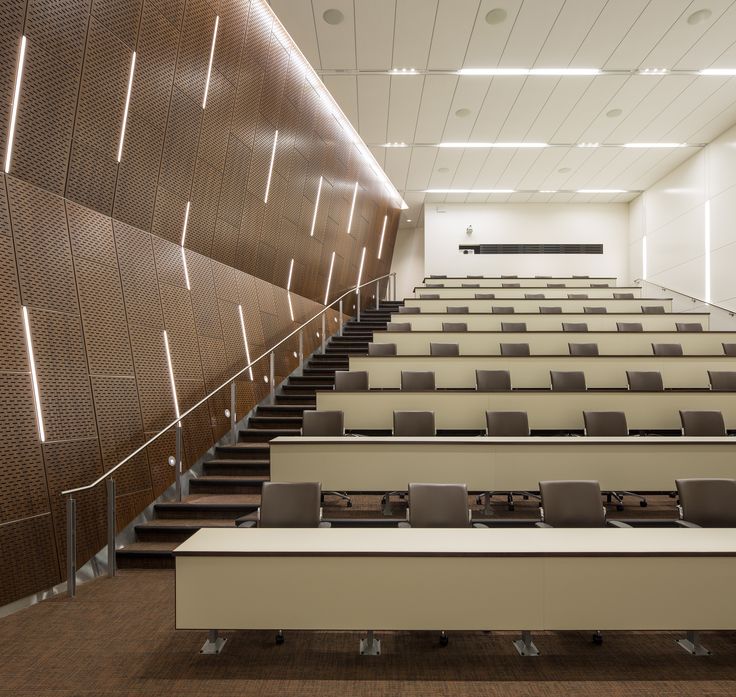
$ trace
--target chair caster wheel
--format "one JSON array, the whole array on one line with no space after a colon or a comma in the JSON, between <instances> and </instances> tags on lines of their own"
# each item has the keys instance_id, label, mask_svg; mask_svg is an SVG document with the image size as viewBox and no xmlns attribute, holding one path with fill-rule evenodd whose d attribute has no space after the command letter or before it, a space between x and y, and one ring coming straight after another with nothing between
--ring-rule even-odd
<instances>
[{"instance_id":1,"label":"chair caster wheel","mask_svg":"<svg viewBox=\"0 0 736 697\"><path fill-rule=\"evenodd\" d=\"M346 506L346 507L351 508L352 508L353 504L352 501L347 501Z\"/></svg>"},{"instance_id":2,"label":"chair caster wheel","mask_svg":"<svg viewBox=\"0 0 736 697\"><path fill-rule=\"evenodd\" d=\"M639 507L645 508L648 506L648 502L645 500L641 500L639 504L641 506Z\"/></svg>"},{"instance_id":3,"label":"chair caster wheel","mask_svg":"<svg viewBox=\"0 0 736 697\"><path fill-rule=\"evenodd\" d=\"M449 642L449 638L446 633L442 632L440 636L440 641L439 639L440 646L445 647L447 646Z\"/></svg>"},{"instance_id":4,"label":"chair caster wheel","mask_svg":"<svg viewBox=\"0 0 736 697\"><path fill-rule=\"evenodd\" d=\"M275 638L275 644L280 645L284 643L285 639L283 632L283 631L279 630L276 635Z\"/></svg>"},{"instance_id":5,"label":"chair caster wheel","mask_svg":"<svg viewBox=\"0 0 736 697\"><path fill-rule=\"evenodd\" d=\"M602 645L603 643L603 635L599 632L597 632L593 634L592 640L595 645Z\"/></svg>"},{"instance_id":6,"label":"chair caster wheel","mask_svg":"<svg viewBox=\"0 0 736 697\"><path fill-rule=\"evenodd\" d=\"M623 504L617 504L616 506L616 510L620 512L624 511L624 507Z\"/></svg>"}]
</instances>

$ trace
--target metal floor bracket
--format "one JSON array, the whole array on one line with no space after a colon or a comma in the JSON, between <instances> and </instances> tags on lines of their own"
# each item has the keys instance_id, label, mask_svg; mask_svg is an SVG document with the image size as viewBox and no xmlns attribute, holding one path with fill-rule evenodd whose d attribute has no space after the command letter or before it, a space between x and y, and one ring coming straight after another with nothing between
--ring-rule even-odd
<instances>
[{"instance_id":1,"label":"metal floor bracket","mask_svg":"<svg viewBox=\"0 0 736 697\"><path fill-rule=\"evenodd\" d=\"M200 650L201 654L215 655L220 654L227 640L218 636L218 630L209 630L208 638Z\"/></svg>"},{"instance_id":2,"label":"metal floor bracket","mask_svg":"<svg viewBox=\"0 0 736 697\"><path fill-rule=\"evenodd\" d=\"M513 644L520 656L537 656L541 654L532 640L531 631L522 631L520 639L513 642Z\"/></svg>"},{"instance_id":3,"label":"metal floor bracket","mask_svg":"<svg viewBox=\"0 0 736 697\"><path fill-rule=\"evenodd\" d=\"M370 630L365 638L360 640L359 649L360 647L360 655L367 656L377 656L381 654L381 641L374 638L374 631Z\"/></svg>"},{"instance_id":4,"label":"metal floor bracket","mask_svg":"<svg viewBox=\"0 0 736 697\"><path fill-rule=\"evenodd\" d=\"M704 656L711 655L711 652L699 642L699 632L690 630L686 632L686 638L678 640L677 642L684 650L693 655L700 656Z\"/></svg>"}]
</instances>

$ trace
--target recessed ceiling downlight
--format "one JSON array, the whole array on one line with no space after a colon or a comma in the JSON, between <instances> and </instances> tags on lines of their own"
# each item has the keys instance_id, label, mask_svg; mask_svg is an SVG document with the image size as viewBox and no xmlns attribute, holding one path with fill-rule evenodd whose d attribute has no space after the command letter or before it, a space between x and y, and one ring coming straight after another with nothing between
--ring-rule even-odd
<instances>
[{"instance_id":1,"label":"recessed ceiling downlight","mask_svg":"<svg viewBox=\"0 0 736 697\"><path fill-rule=\"evenodd\" d=\"M614 108L606 112L606 116L610 118L616 118L622 115L622 109L618 108Z\"/></svg>"},{"instance_id":2,"label":"recessed ceiling downlight","mask_svg":"<svg viewBox=\"0 0 736 697\"><path fill-rule=\"evenodd\" d=\"M709 8L704 8L694 12L687 17L687 23L691 25L696 25L708 20L712 16L712 12Z\"/></svg>"},{"instance_id":3,"label":"recessed ceiling downlight","mask_svg":"<svg viewBox=\"0 0 736 697\"><path fill-rule=\"evenodd\" d=\"M506 20L507 16L507 11L502 8L495 8L486 13L485 18L486 23L490 25L496 25L501 23Z\"/></svg>"},{"instance_id":4,"label":"recessed ceiling downlight","mask_svg":"<svg viewBox=\"0 0 736 697\"><path fill-rule=\"evenodd\" d=\"M471 114L471 110L467 108L460 108L455 111L455 115L460 118L464 118L470 115Z\"/></svg>"},{"instance_id":5,"label":"recessed ceiling downlight","mask_svg":"<svg viewBox=\"0 0 736 697\"><path fill-rule=\"evenodd\" d=\"M324 11L322 17L325 22L331 25L338 25L344 21L344 14L340 10L333 8Z\"/></svg>"}]
</instances>

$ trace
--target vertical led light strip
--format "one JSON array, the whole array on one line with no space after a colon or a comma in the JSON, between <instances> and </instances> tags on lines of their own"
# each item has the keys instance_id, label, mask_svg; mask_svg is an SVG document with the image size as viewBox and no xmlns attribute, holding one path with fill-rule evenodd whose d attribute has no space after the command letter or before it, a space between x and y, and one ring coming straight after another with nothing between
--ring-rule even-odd
<instances>
[{"instance_id":1,"label":"vertical led light strip","mask_svg":"<svg viewBox=\"0 0 736 697\"><path fill-rule=\"evenodd\" d=\"M118 151L117 156L117 163L121 162L126 129L128 117L130 101L136 61L136 53L134 50L132 57L128 84L125 103Z\"/></svg>"},{"instance_id":2,"label":"vertical led light strip","mask_svg":"<svg viewBox=\"0 0 736 697\"><path fill-rule=\"evenodd\" d=\"M292 258L290 262L287 281L287 285L286 287L287 291L290 291L290 288L292 280L294 264L294 258Z\"/></svg>"},{"instance_id":3,"label":"vertical led light strip","mask_svg":"<svg viewBox=\"0 0 736 697\"><path fill-rule=\"evenodd\" d=\"M213 63L213 60L219 23L219 16L216 16L215 22L212 42L209 60L204 93L202 105L202 109L205 109L208 96L208 92L209 88Z\"/></svg>"},{"instance_id":4,"label":"vertical led light strip","mask_svg":"<svg viewBox=\"0 0 736 697\"><path fill-rule=\"evenodd\" d=\"M186 287L188 291L191 291L190 279L189 278L187 263L185 253L185 248L181 246L181 251L183 267L185 279Z\"/></svg>"},{"instance_id":5,"label":"vertical led light strip","mask_svg":"<svg viewBox=\"0 0 736 697\"><path fill-rule=\"evenodd\" d=\"M327 305L328 303L329 294L335 259L335 253L333 250L330 264L327 283L326 287L324 304Z\"/></svg>"},{"instance_id":6,"label":"vertical led light strip","mask_svg":"<svg viewBox=\"0 0 736 697\"><path fill-rule=\"evenodd\" d=\"M318 186L317 193L313 215L312 225L311 226L310 237L314 236L320 199L322 186L324 177L320 176Z\"/></svg>"},{"instance_id":7,"label":"vertical led light strip","mask_svg":"<svg viewBox=\"0 0 736 697\"><path fill-rule=\"evenodd\" d=\"M185 243L188 225L189 216L190 212L190 201L188 201L186 205L184 220L182 232L181 243L182 248Z\"/></svg>"},{"instance_id":8,"label":"vertical led light strip","mask_svg":"<svg viewBox=\"0 0 736 697\"><path fill-rule=\"evenodd\" d=\"M361 258L358 275L356 285L356 291L355 289L356 294L359 293L359 290L362 278L363 271L366 251L365 245L362 250Z\"/></svg>"},{"instance_id":9,"label":"vertical led light strip","mask_svg":"<svg viewBox=\"0 0 736 697\"><path fill-rule=\"evenodd\" d=\"M245 326L242 305L239 304L238 307L239 318L244 344L247 364L251 363L250 355ZM252 382L253 380L253 372L252 367L249 367L249 377Z\"/></svg>"},{"instance_id":10,"label":"vertical led light strip","mask_svg":"<svg viewBox=\"0 0 736 697\"><path fill-rule=\"evenodd\" d=\"M274 138L270 162L268 175L265 192L264 199L264 203L267 203L269 195L272 177L275 156L277 144L278 136L278 130L276 130L274 134Z\"/></svg>"},{"instance_id":11,"label":"vertical led light strip","mask_svg":"<svg viewBox=\"0 0 736 697\"><path fill-rule=\"evenodd\" d=\"M645 234L642 238L642 279L647 280L648 257L647 252L647 238Z\"/></svg>"},{"instance_id":12,"label":"vertical led light strip","mask_svg":"<svg viewBox=\"0 0 736 697\"><path fill-rule=\"evenodd\" d=\"M711 255L710 251L711 243L711 219L710 200L706 200L705 206L704 254L705 264L704 272L705 278L705 302L711 303Z\"/></svg>"},{"instance_id":13,"label":"vertical led light strip","mask_svg":"<svg viewBox=\"0 0 736 697\"><path fill-rule=\"evenodd\" d=\"M4 167L5 173L8 173L10 169L18 108L26 50L26 38L24 34L21 41L20 52L11 112L11 118L8 136L8 142Z\"/></svg>"},{"instance_id":14,"label":"vertical led light strip","mask_svg":"<svg viewBox=\"0 0 736 697\"><path fill-rule=\"evenodd\" d=\"M376 258L381 259L385 232L387 224L387 213L384 218L380 239L378 253Z\"/></svg>"},{"instance_id":15,"label":"vertical led light strip","mask_svg":"<svg viewBox=\"0 0 736 697\"><path fill-rule=\"evenodd\" d=\"M27 307L24 305L22 309L24 329L28 355L31 372L32 384L35 408L40 441L45 443L45 432L41 407L37 375L36 371L28 313Z\"/></svg>"},{"instance_id":16,"label":"vertical led light strip","mask_svg":"<svg viewBox=\"0 0 736 697\"><path fill-rule=\"evenodd\" d=\"M350 234L353 220L356 201L358 189L358 182L356 181L355 183L350 212L347 230L347 234Z\"/></svg>"},{"instance_id":17,"label":"vertical led light strip","mask_svg":"<svg viewBox=\"0 0 736 697\"><path fill-rule=\"evenodd\" d=\"M180 417L180 413L174 377L173 368L168 338L167 331L163 329L163 336L167 362L168 369L176 417L178 420Z\"/></svg>"}]
</instances>

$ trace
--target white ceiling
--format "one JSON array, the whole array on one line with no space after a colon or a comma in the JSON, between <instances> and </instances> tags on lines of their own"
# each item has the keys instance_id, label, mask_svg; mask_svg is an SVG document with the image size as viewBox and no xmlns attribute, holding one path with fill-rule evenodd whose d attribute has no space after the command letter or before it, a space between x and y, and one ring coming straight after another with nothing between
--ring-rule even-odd
<instances>
[{"instance_id":1,"label":"white ceiling","mask_svg":"<svg viewBox=\"0 0 736 697\"><path fill-rule=\"evenodd\" d=\"M451 74L462 67L581 67L620 71L660 68L677 71L694 71L710 67L736 67L736 0L270 0L272 7L410 206L402 218L402 227L422 224L424 201L476 202L491 201L629 201L696 152L696 148L646 149L556 147L543 149L438 149L434 144L443 141L530 141L554 144L648 142L708 143L736 121L736 78L675 74L660 76L619 74L590 77L482 77ZM626 189L626 194L529 193L499 194L424 194L427 188L467 188L535 190ZM489 25L485 14L497 7L507 12L505 21ZM322 13L337 8L345 18L337 25L326 23ZM692 13L707 8L711 15L697 24L687 22ZM414 67L417 75L391 76L385 71ZM386 149L382 143L403 141L410 147ZM620 116L609 117L605 113L620 108ZM470 110L467 116L455 115L459 109Z\"/></svg>"}]
</instances>

